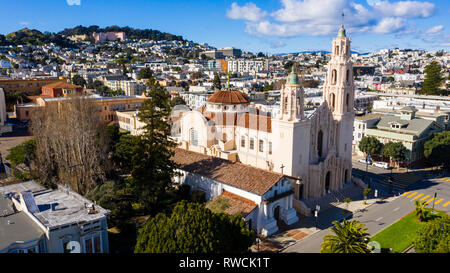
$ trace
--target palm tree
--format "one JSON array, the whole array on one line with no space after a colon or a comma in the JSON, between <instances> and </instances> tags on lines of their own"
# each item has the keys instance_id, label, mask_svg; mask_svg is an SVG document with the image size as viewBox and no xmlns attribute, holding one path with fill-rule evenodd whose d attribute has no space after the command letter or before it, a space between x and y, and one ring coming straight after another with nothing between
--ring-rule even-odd
<instances>
[{"instance_id":1,"label":"palm tree","mask_svg":"<svg viewBox=\"0 0 450 273\"><path fill-rule=\"evenodd\" d=\"M330 234L325 236L323 242L321 246L321 253L369 253L370 249L368 248L369 236L367 232L367 228L362 224L356 221L349 221L345 220L341 223L334 221L333 224L334 225L331 229L334 234Z\"/></svg>"},{"instance_id":2,"label":"palm tree","mask_svg":"<svg viewBox=\"0 0 450 273\"><path fill-rule=\"evenodd\" d=\"M427 217L429 213L429 211L426 207L426 203L418 200L414 202L416 203L415 204L416 208L414 212L415 212L415 214L421 222L425 220Z\"/></svg>"}]
</instances>

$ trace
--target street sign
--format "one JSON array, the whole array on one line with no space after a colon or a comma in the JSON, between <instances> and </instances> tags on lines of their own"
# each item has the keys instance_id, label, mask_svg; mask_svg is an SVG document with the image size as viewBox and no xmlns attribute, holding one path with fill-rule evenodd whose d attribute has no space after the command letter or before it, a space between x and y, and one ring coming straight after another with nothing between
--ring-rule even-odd
<instances>
[{"instance_id":1,"label":"street sign","mask_svg":"<svg viewBox=\"0 0 450 273\"><path fill-rule=\"evenodd\" d=\"M314 215L317 219L318 215L318 211L316 210Z\"/></svg>"},{"instance_id":2,"label":"street sign","mask_svg":"<svg viewBox=\"0 0 450 273\"><path fill-rule=\"evenodd\" d=\"M378 191L375 189L374 194L375 199L377 196Z\"/></svg>"}]
</instances>

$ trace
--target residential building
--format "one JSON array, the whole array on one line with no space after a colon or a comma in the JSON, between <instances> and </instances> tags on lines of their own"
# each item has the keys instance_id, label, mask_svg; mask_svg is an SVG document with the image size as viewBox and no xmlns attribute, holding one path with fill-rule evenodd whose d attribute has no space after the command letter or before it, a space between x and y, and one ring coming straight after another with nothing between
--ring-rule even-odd
<instances>
[{"instance_id":1,"label":"residential building","mask_svg":"<svg viewBox=\"0 0 450 273\"><path fill-rule=\"evenodd\" d=\"M54 77L52 78L42 78L22 79L0 79L0 87L6 92L18 92L30 94L40 94L43 86L56 82L67 82L67 77Z\"/></svg>"},{"instance_id":2,"label":"residential building","mask_svg":"<svg viewBox=\"0 0 450 273\"><path fill-rule=\"evenodd\" d=\"M366 115L359 116L355 116L355 119L353 129L353 139L352 144L353 152L360 154L358 155L363 155L363 154L359 149L359 144L362 138L366 136L366 130L369 128L373 128L378 123L382 116L385 116L382 114L364 114Z\"/></svg>"},{"instance_id":3,"label":"residential building","mask_svg":"<svg viewBox=\"0 0 450 273\"><path fill-rule=\"evenodd\" d=\"M109 253L107 216L110 212L71 190L62 186L55 190L47 189L33 181L0 187L0 234L0 253L67 253L73 251L79 253Z\"/></svg>"},{"instance_id":4,"label":"residential building","mask_svg":"<svg viewBox=\"0 0 450 273\"><path fill-rule=\"evenodd\" d=\"M65 82L55 82L50 84L49 84L42 87L42 91L41 96L46 97L54 98L55 97L61 97L61 96L65 97L71 95L77 94L78 95L83 95L85 89L81 86L72 84Z\"/></svg>"},{"instance_id":5,"label":"residential building","mask_svg":"<svg viewBox=\"0 0 450 273\"><path fill-rule=\"evenodd\" d=\"M386 144L389 142L400 142L406 147L407 151L405 163L409 166L414 166L422 160L424 159L424 143L434 136L434 134L446 129L433 121L416 117L417 108L410 106L406 106L399 110L400 116L388 115L382 116L374 128L366 128L366 135L375 137L380 140L381 143Z\"/></svg>"}]
</instances>

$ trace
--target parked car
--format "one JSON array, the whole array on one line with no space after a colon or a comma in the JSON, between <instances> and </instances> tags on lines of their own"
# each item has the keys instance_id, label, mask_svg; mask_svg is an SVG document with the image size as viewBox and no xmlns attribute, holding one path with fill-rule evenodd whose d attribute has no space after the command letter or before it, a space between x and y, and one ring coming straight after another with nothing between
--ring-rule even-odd
<instances>
[{"instance_id":1,"label":"parked car","mask_svg":"<svg viewBox=\"0 0 450 273\"><path fill-rule=\"evenodd\" d=\"M375 162L371 165L378 167L386 169L389 169L390 168L389 163L385 162Z\"/></svg>"},{"instance_id":2,"label":"parked car","mask_svg":"<svg viewBox=\"0 0 450 273\"><path fill-rule=\"evenodd\" d=\"M364 158L360 159L357 161L364 164L366 164L366 159ZM372 162L370 159L368 162L368 165L371 165L372 163Z\"/></svg>"}]
</instances>

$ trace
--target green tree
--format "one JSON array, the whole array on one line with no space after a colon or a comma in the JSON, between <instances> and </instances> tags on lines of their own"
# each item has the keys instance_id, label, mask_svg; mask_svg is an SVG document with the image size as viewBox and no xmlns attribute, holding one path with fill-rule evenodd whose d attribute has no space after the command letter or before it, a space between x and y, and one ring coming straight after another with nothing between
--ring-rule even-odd
<instances>
[{"instance_id":1,"label":"green tree","mask_svg":"<svg viewBox=\"0 0 450 273\"><path fill-rule=\"evenodd\" d=\"M138 75L138 79L149 79L153 77L153 73L151 69L147 67L140 69Z\"/></svg>"},{"instance_id":2,"label":"green tree","mask_svg":"<svg viewBox=\"0 0 450 273\"><path fill-rule=\"evenodd\" d=\"M172 178L175 173L177 166L171 159L174 154L173 148L177 146L175 142L171 139L171 129L169 121L172 108L170 105L170 98L165 89L158 84L149 80L150 88L146 95L149 99L145 100L144 104L140 109L138 116L140 121L144 123L143 132L140 136L140 144L133 159L132 180L136 193L137 200L142 203L145 209L151 212L155 212L161 208L162 202L166 194L166 189L170 188Z\"/></svg>"},{"instance_id":3,"label":"green tree","mask_svg":"<svg viewBox=\"0 0 450 273\"><path fill-rule=\"evenodd\" d=\"M321 253L369 253L370 251L368 247L369 237L367 230L364 225L356 221L348 221L344 219L342 223L340 223L337 221L333 221L333 227L331 227L331 230L334 234L325 235L324 240L321 246Z\"/></svg>"},{"instance_id":4,"label":"green tree","mask_svg":"<svg viewBox=\"0 0 450 273\"><path fill-rule=\"evenodd\" d=\"M137 151L140 144L140 137L128 134L124 134L120 136L119 141L115 145L114 149L113 160L121 169L123 171L127 173L132 171L134 165L133 164L134 160L133 159Z\"/></svg>"},{"instance_id":5,"label":"green tree","mask_svg":"<svg viewBox=\"0 0 450 273\"><path fill-rule=\"evenodd\" d=\"M255 237L255 233L247 228L244 220L239 214L232 217L224 213L214 213L203 205L196 203L179 202L175 207L171 215L167 216L161 213L150 219L139 232L137 243L135 249L135 253L247 253Z\"/></svg>"},{"instance_id":6,"label":"green tree","mask_svg":"<svg viewBox=\"0 0 450 273\"><path fill-rule=\"evenodd\" d=\"M413 244L416 251L420 253L450 253L450 216L445 215L427 223L417 231L417 236Z\"/></svg>"},{"instance_id":7,"label":"green tree","mask_svg":"<svg viewBox=\"0 0 450 273\"><path fill-rule=\"evenodd\" d=\"M370 194L371 192L371 188L367 188L363 190L364 199L364 203L366 203L367 198Z\"/></svg>"},{"instance_id":8,"label":"green tree","mask_svg":"<svg viewBox=\"0 0 450 273\"><path fill-rule=\"evenodd\" d=\"M81 76L77 74L72 77L72 83L76 85L83 86L87 85L86 84L86 83L85 79Z\"/></svg>"},{"instance_id":9,"label":"green tree","mask_svg":"<svg viewBox=\"0 0 450 273\"><path fill-rule=\"evenodd\" d=\"M428 95L446 95L446 90L438 88L442 85L443 79L441 75L441 67L438 62L433 61L433 62L426 66L424 71L425 75L424 83L423 84L422 89L422 93Z\"/></svg>"},{"instance_id":10,"label":"green tree","mask_svg":"<svg viewBox=\"0 0 450 273\"><path fill-rule=\"evenodd\" d=\"M418 200L416 200L414 204L415 204L416 207L414 211L415 215L418 217L419 221L425 221L429 214L429 210L426 207L426 203Z\"/></svg>"},{"instance_id":11,"label":"green tree","mask_svg":"<svg viewBox=\"0 0 450 273\"><path fill-rule=\"evenodd\" d=\"M398 142L388 142L384 147L383 152L383 156L388 157L392 160L396 162L404 161L406 158L406 154L407 150L405 146L402 143Z\"/></svg>"},{"instance_id":12,"label":"green tree","mask_svg":"<svg viewBox=\"0 0 450 273\"><path fill-rule=\"evenodd\" d=\"M171 98L170 105L173 107L177 105L186 105L186 103L183 98L179 96L175 96L172 100Z\"/></svg>"},{"instance_id":13,"label":"green tree","mask_svg":"<svg viewBox=\"0 0 450 273\"><path fill-rule=\"evenodd\" d=\"M446 169L450 168L450 132L448 131L435 134L432 139L428 140L424 145L424 155L427 159L436 164L443 164Z\"/></svg>"},{"instance_id":14,"label":"green tree","mask_svg":"<svg viewBox=\"0 0 450 273\"><path fill-rule=\"evenodd\" d=\"M213 80L213 87L215 90L219 90L223 87L221 87L221 82L220 78L219 73L216 73Z\"/></svg>"},{"instance_id":15,"label":"green tree","mask_svg":"<svg viewBox=\"0 0 450 273\"><path fill-rule=\"evenodd\" d=\"M380 155L383 149L383 145L377 138L370 136L364 136L359 143L358 148L364 153L371 156L376 155Z\"/></svg>"},{"instance_id":16,"label":"green tree","mask_svg":"<svg viewBox=\"0 0 450 273\"><path fill-rule=\"evenodd\" d=\"M17 165L22 164L28 165L34 160L35 156L36 145L34 139L33 139L26 141L10 149L9 148L9 153L5 158L10 162L12 167L15 168Z\"/></svg>"}]
</instances>

